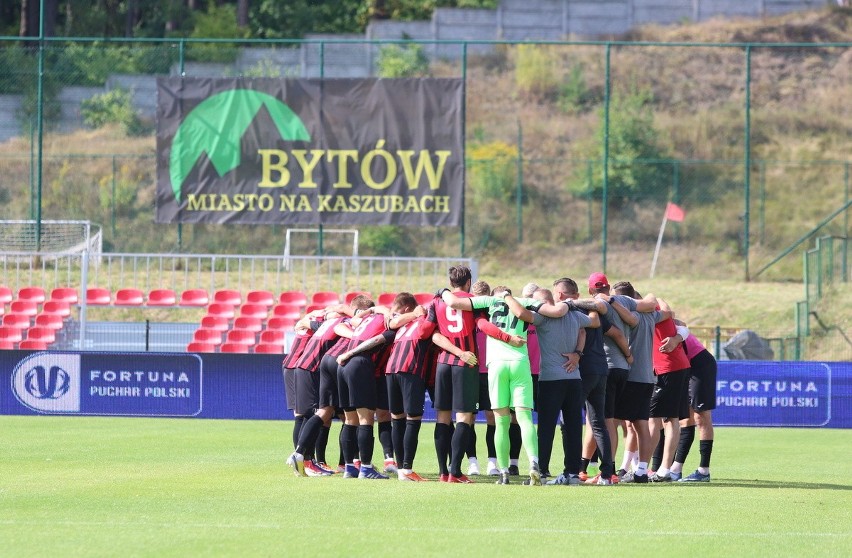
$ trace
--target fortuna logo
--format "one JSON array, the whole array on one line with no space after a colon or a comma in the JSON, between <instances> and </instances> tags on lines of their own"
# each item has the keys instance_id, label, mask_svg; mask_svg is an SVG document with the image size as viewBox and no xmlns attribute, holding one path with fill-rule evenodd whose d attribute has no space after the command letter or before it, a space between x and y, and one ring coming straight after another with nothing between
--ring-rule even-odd
<instances>
[{"instance_id":1,"label":"fortuna logo","mask_svg":"<svg viewBox=\"0 0 852 558\"><path fill-rule=\"evenodd\" d=\"M310 141L310 135L301 119L285 104L271 95L259 91L244 89L234 89L214 95L206 99L188 114L176 132L171 149L169 168L172 190L177 202L181 202L181 187L202 153L206 153L220 177L239 166L240 158L241 138L262 106L266 107L282 138L288 141Z\"/></svg>"},{"instance_id":2,"label":"fortuna logo","mask_svg":"<svg viewBox=\"0 0 852 558\"><path fill-rule=\"evenodd\" d=\"M36 366L25 374L24 385L27 393L39 399L57 399L63 396L68 392L70 385L70 375L64 370L58 366L52 366L47 372L44 366Z\"/></svg>"}]
</instances>

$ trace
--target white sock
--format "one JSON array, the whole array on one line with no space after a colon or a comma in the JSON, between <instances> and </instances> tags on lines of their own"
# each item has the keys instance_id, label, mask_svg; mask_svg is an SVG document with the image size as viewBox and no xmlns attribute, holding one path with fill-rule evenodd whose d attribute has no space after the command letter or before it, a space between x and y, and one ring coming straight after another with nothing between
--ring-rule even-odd
<instances>
[{"instance_id":1,"label":"white sock","mask_svg":"<svg viewBox=\"0 0 852 558\"><path fill-rule=\"evenodd\" d=\"M637 475L647 475L647 462L639 461L635 471L636 476Z\"/></svg>"},{"instance_id":2,"label":"white sock","mask_svg":"<svg viewBox=\"0 0 852 558\"><path fill-rule=\"evenodd\" d=\"M698 467L699 474L700 473L704 475L709 475L710 473L709 467Z\"/></svg>"},{"instance_id":3,"label":"white sock","mask_svg":"<svg viewBox=\"0 0 852 558\"><path fill-rule=\"evenodd\" d=\"M661 466L657 471L657 475L661 477L667 476L669 474L669 470L667 467Z\"/></svg>"},{"instance_id":4,"label":"white sock","mask_svg":"<svg viewBox=\"0 0 852 558\"><path fill-rule=\"evenodd\" d=\"M630 470L630 467L634 458L637 456L638 452L633 452L625 450L622 463L620 468L626 470L626 471Z\"/></svg>"},{"instance_id":5,"label":"white sock","mask_svg":"<svg viewBox=\"0 0 852 558\"><path fill-rule=\"evenodd\" d=\"M673 473L678 474L682 472L682 470L683 464L675 461L670 469L670 472Z\"/></svg>"},{"instance_id":6,"label":"white sock","mask_svg":"<svg viewBox=\"0 0 852 558\"><path fill-rule=\"evenodd\" d=\"M478 464L478 460L477 457L469 457L468 459L470 464Z\"/></svg>"},{"instance_id":7,"label":"white sock","mask_svg":"<svg viewBox=\"0 0 852 558\"><path fill-rule=\"evenodd\" d=\"M519 462L519 460L517 459L510 459L510 465L517 466L518 466Z\"/></svg>"}]
</instances>

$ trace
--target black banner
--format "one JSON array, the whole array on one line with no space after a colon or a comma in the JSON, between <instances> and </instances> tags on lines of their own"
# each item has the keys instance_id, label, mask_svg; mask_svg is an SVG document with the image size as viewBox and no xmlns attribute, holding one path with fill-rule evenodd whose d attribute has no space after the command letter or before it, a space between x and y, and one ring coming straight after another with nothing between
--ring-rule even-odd
<instances>
[{"instance_id":1,"label":"black banner","mask_svg":"<svg viewBox=\"0 0 852 558\"><path fill-rule=\"evenodd\" d=\"M461 79L414 78L410 79L232 79L171 77L158 79L157 140L157 222L326 225L335 224L382 224L459 226L463 209L463 180L462 123L463 87Z\"/></svg>"}]
</instances>

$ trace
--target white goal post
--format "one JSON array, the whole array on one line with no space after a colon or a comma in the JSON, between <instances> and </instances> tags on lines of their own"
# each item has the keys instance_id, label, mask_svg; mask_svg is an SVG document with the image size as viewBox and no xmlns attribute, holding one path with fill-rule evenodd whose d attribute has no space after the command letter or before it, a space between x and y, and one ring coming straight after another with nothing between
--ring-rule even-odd
<instances>
[{"instance_id":1,"label":"white goal post","mask_svg":"<svg viewBox=\"0 0 852 558\"><path fill-rule=\"evenodd\" d=\"M100 254L102 250L102 232L100 226L92 225L90 221L74 220L41 220L39 229L39 222L35 220L1 220L0 225L0 251L7 252L23 252L68 255L88 252L92 254Z\"/></svg>"},{"instance_id":2,"label":"white goal post","mask_svg":"<svg viewBox=\"0 0 852 558\"><path fill-rule=\"evenodd\" d=\"M284 265L285 269L290 269L290 259L292 255L293 245L293 234L298 233L298 234L323 235L329 234L342 235L352 235L352 257L357 263L359 240L359 231L351 229L323 229L315 228L305 229L301 228L291 229L288 228L286 232L284 251Z\"/></svg>"}]
</instances>

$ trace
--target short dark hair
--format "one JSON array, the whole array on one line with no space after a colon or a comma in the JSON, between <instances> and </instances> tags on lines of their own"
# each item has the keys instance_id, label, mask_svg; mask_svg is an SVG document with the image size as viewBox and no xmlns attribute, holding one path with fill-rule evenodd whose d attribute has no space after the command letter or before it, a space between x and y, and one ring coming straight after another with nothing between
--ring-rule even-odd
<instances>
[{"instance_id":1,"label":"short dark hair","mask_svg":"<svg viewBox=\"0 0 852 558\"><path fill-rule=\"evenodd\" d=\"M634 288L629 281L621 281L613 284L613 289L616 294L628 296L632 298L636 298L636 293Z\"/></svg>"},{"instance_id":2,"label":"short dark hair","mask_svg":"<svg viewBox=\"0 0 852 558\"><path fill-rule=\"evenodd\" d=\"M492 289L491 295L495 295L493 294L501 291L504 291L511 295L512 293L511 289L508 287L503 285L499 285Z\"/></svg>"},{"instance_id":3,"label":"short dark hair","mask_svg":"<svg viewBox=\"0 0 852 558\"><path fill-rule=\"evenodd\" d=\"M569 294L579 293L578 284L572 279L567 277L563 277L554 281L552 287L562 286Z\"/></svg>"},{"instance_id":4,"label":"short dark hair","mask_svg":"<svg viewBox=\"0 0 852 558\"><path fill-rule=\"evenodd\" d=\"M455 288L463 288L468 282L472 280L472 274L470 268L460 265L456 266L450 267L448 271L448 277L451 286Z\"/></svg>"},{"instance_id":5,"label":"short dark hair","mask_svg":"<svg viewBox=\"0 0 852 558\"><path fill-rule=\"evenodd\" d=\"M490 294L491 289L487 281L479 280L472 284L471 289L471 294L477 296L486 295Z\"/></svg>"},{"instance_id":6,"label":"short dark hair","mask_svg":"<svg viewBox=\"0 0 852 558\"><path fill-rule=\"evenodd\" d=\"M350 303L350 307L354 309L361 310L367 309L375 306L375 302L371 298L367 296L362 294L354 297Z\"/></svg>"},{"instance_id":7,"label":"short dark hair","mask_svg":"<svg viewBox=\"0 0 852 558\"><path fill-rule=\"evenodd\" d=\"M397 306L401 309L405 309L409 312L413 310L418 305L416 300L412 293L406 292L400 292L395 296L393 303L394 306Z\"/></svg>"}]
</instances>

